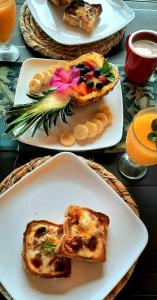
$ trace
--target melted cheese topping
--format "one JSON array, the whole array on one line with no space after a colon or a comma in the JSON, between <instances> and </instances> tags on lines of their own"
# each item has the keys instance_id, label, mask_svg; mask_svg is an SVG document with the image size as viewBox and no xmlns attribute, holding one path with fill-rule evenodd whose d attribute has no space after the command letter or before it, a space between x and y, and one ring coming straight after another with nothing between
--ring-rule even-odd
<instances>
[{"instance_id":1,"label":"melted cheese topping","mask_svg":"<svg viewBox=\"0 0 157 300\"><path fill-rule=\"evenodd\" d=\"M57 233L58 227L56 226L47 226L44 224L41 223L36 225L32 229L29 235L27 235L27 245L28 245L26 254L27 258L27 259L31 265L31 266L34 270L39 272L42 273L49 273L56 272L54 268L54 264L49 265L49 262L52 260L53 256L53 255L47 256L43 254L40 250L42 245L42 241L43 243L47 237L48 241L53 243L57 246L60 239ZM36 230L42 226L46 227L46 234L38 238L35 237ZM41 257L39 258L42 262L41 267L40 265L37 269L35 266L32 262L32 260L36 258L37 256ZM53 236L52 234L53 231Z\"/></svg>"},{"instance_id":2,"label":"melted cheese topping","mask_svg":"<svg viewBox=\"0 0 157 300\"><path fill-rule=\"evenodd\" d=\"M91 219L91 213L88 211L84 210L80 210L79 223L78 225L75 224L71 226L71 233L74 235L81 234L83 236L87 238L94 234L98 231L97 224L97 220L96 216L93 215Z\"/></svg>"},{"instance_id":3,"label":"melted cheese topping","mask_svg":"<svg viewBox=\"0 0 157 300\"><path fill-rule=\"evenodd\" d=\"M82 237L83 241L85 242L82 247L78 250L77 254L78 256L83 258L96 260L100 258L100 261L104 259L105 257L105 242L107 229L107 225L104 218L101 223L101 216L98 215L93 213L92 212L85 209L79 209L74 208L74 213L76 209L76 213L79 217L79 224L74 224L70 226L70 234L74 236L78 235ZM90 245L88 247L88 241L90 244L90 239L94 236L96 237L96 247L90 249ZM100 217L100 222L99 220Z\"/></svg>"},{"instance_id":4,"label":"melted cheese topping","mask_svg":"<svg viewBox=\"0 0 157 300\"><path fill-rule=\"evenodd\" d=\"M95 249L94 250L90 250L88 247L84 246L78 251L78 255L81 257L88 258L86 259L94 258L94 259L100 256L101 255L103 255L104 251L105 244L103 239L99 237L97 237L97 244Z\"/></svg>"},{"instance_id":5,"label":"melted cheese topping","mask_svg":"<svg viewBox=\"0 0 157 300\"><path fill-rule=\"evenodd\" d=\"M76 15L79 17L86 18L89 20L90 20L95 17L96 11L96 9L90 5L88 4L84 4L83 6L79 6L76 11Z\"/></svg>"},{"instance_id":6,"label":"melted cheese topping","mask_svg":"<svg viewBox=\"0 0 157 300\"><path fill-rule=\"evenodd\" d=\"M87 258L91 258L93 255L93 251L92 251L86 247L84 247L78 251L78 255L81 257Z\"/></svg>"}]
</instances>

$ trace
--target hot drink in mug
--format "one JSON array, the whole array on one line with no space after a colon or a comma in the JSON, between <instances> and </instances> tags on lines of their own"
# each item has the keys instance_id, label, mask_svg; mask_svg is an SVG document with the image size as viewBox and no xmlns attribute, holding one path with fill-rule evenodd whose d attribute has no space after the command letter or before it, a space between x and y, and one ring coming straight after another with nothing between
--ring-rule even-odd
<instances>
[{"instance_id":1,"label":"hot drink in mug","mask_svg":"<svg viewBox=\"0 0 157 300\"><path fill-rule=\"evenodd\" d=\"M149 30L142 30L134 33L128 36L126 40L126 54L125 71L126 75L130 81L137 83L142 83L146 81L152 74L156 68L157 66L157 32Z\"/></svg>"},{"instance_id":2,"label":"hot drink in mug","mask_svg":"<svg viewBox=\"0 0 157 300\"><path fill-rule=\"evenodd\" d=\"M133 46L136 52L140 55L144 55L150 57L148 56L152 57L153 55L157 55L157 43L154 42L149 40L138 40L134 42L133 41Z\"/></svg>"}]
</instances>

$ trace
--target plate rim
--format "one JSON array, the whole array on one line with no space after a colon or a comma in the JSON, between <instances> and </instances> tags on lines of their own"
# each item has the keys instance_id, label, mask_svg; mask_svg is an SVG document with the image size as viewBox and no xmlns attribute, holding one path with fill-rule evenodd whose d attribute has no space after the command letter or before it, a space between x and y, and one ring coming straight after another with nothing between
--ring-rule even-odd
<instances>
[{"instance_id":1,"label":"plate rim","mask_svg":"<svg viewBox=\"0 0 157 300\"><path fill-rule=\"evenodd\" d=\"M121 100L120 104L121 104L122 111L121 120L121 129L117 138L111 145L107 146L105 146L101 145L97 146L93 144L93 147L91 148L87 146L85 150L83 145L80 149L77 145L75 149L68 147L60 146L56 146L48 147L45 145L34 144L30 141L27 139L21 137L17 138L17 140L23 143L31 146L40 148L53 150L60 151L68 151L70 152L74 151L79 152L87 151L91 151L103 149L106 149L110 147L113 147L120 142L121 139L123 134L123 124L124 120L123 111L124 113L123 98L121 84L120 79L119 79L116 85L117 86L119 85ZM16 88L15 96L14 100L14 104L17 104L16 100L17 96L17 90L19 89L20 83L21 74L23 71L26 65L32 62L41 62L43 63L55 61L53 62L61 61L65 61L63 60L55 59L35 58L27 58L22 64L20 71ZM111 63L110 63L117 71L118 69L118 68L115 64Z\"/></svg>"},{"instance_id":2,"label":"plate rim","mask_svg":"<svg viewBox=\"0 0 157 300\"><path fill-rule=\"evenodd\" d=\"M123 25L117 26L119 27L115 30L109 31L111 32L107 34L103 37L98 37L94 39L93 38L90 42L86 41L84 41L80 42L80 41L76 39L73 43L66 39L66 43L63 43L62 39L58 38L60 39L56 38L61 35L55 35L55 37L49 34L46 28L46 31L43 25L42 27L40 24L40 18L36 14L33 7L32 0L26 0L28 6L30 10L33 17L37 23L40 28L52 39L54 39L56 42L61 44L62 45L72 46L88 44L100 41L111 36L111 35L115 34L119 31L126 27L130 22L132 22L135 17L135 13L133 9L128 6L123 0L118 0L121 6L122 7L130 13L129 16L125 22L123 22ZM107 0L102 0L105 1L110 2ZM69 35L69 40L70 38L70 33ZM88 36L87 39L88 40Z\"/></svg>"},{"instance_id":3,"label":"plate rim","mask_svg":"<svg viewBox=\"0 0 157 300\"><path fill-rule=\"evenodd\" d=\"M44 162L40 165L38 166L29 173L22 177L19 181L15 182L15 184L8 188L5 192L0 195L0 200L8 194L10 194L11 190L14 189L16 190L16 187L26 180L34 174L40 172L40 168L41 169L52 162L51 161L55 160L63 156L64 157L68 156L71 159L77 163L82 167L86 169L86 171L90 173L91 175L92 176L97 178L96 182L101 184L105 184L106 188L110 190L116 197L119 202L123 204L122 205L126 207L129 212L129 214L131 213L132 215L136 220L143 232L143 236L144 238L142 247L140 247L140 251L138 251L138 254L134 258L132 263L125 271L125 273L121 274L121 276L114 284L104 296L103 290L104 291L103 289L100 290L94 298L90 299L101 300L102 300L102 297L106 297L118 283L127 273L131 267L139 257L148 243L148 237L149 239L148 231L144 223L143 222L135 213L125 201L112 189L110 185L108 185L106 181L104 181L102 177L95 172L89 165L78 156L76 154L69 152L62 152L53 156L48 160ZM3 286L10 295L11 295L10 291L8 291L4 284L2 279L1 278L1 282Z\"/></svg>"}]
</instances>

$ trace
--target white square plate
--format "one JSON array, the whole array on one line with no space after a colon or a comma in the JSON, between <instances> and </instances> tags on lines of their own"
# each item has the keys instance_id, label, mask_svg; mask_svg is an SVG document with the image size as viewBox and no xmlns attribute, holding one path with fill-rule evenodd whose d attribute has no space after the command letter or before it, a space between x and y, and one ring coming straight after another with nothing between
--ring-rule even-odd
<instances>
[{"instance_id":1,"label":"white square plate","mask_svg":"<svg viewBox=\"0 0 157 300\"><path fill-rule=\"evenodd\" d=\"M133 212L123 200L89 167L79 158L73 154L69 153L62 153L57 155L24 177L0 197L0 255L1 259L0 276L0 280L5 287L15 300L81 300L100 300L108 294L120 280L140 255L146 244L148 239L148 233L143 223ZM28 222L35 220L46 219L58 223L63 223L65 209L70 205L77 205L90 208L107 214L110 219L107 247L107 261L104 263L93 263L82 261L72 261L72 273L69 278L55 279L43 279L34 277L24 271L22 264L21 257L23 234Z\"/></svg>"},{"instance_id":2,"label":"white square plate","mask_svg":"<svg viewBox=\"0 0 157 300\"><path fill-rule=\"evenodd\" d=\"M19 140L24 143L40 147L62 151L66 150L71 151L79 151L99 149L107 147L113 146L119 142L122 136L123 122L123 104L121 86L119 81L112 92L111 92L106 96L102 97L101 101L107 103L110 107L112 111L113 115L113 121L112 126L108 127L97 139L93 139L92 142L81 145L76 143L70 147L65 147L59 143L59 136L62 131L66 131L70 132L75 125L79 123L83 123L87 120L92 118L98 110L100 103L91 104L81 108L73 108L74 114L69 120L68 124L61 122L57 122L57 126L52 128L50 132L49 136L47 136L42 128L37 131L32 139L32 130L29 130L20 137ZM21 69L17 85L14 104L17 105L17 104L30 103L30 99L25 95L28 91L28 85L34 74L38 72L44 71L51 65L56 63L56 60L46 59L36 59L32 58L34 59L29 59L24 62Z\"/></svg>"},{"instance_id":3,"label":"white square plate","mask_svg":"<svg viewBox=\"0 0 157 300\"><path fill-rule=\"evenodd\" d=\"M134 19L135 15L134 11L127 6L122 0L89 0L88 2L91 4L98 4L98 3L102 5L102 14L101 14L93 32L90 35L81 30L77 28L72 27L68 25L63 22L63 15L65 7L56 7L47 0L27 0L27 3L32 14L34 18L44 32L59 43L67 45L76 45L89 43L93 42L98 41L111 35L115 33L124 27L130 22Z\"/></svg>"}]
</instances>

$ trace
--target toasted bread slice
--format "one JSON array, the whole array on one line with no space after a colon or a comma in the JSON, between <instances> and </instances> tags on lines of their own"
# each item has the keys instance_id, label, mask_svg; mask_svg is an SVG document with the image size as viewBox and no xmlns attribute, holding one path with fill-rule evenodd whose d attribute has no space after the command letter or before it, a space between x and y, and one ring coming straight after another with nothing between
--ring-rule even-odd
<instances>
[{"instance_id":1,"label":"toasted bread slice","mask_svg":"<svg viewBox=\"0 0 157 300\"><path fill-rule=\"evenodd\" d=\"M73 0L68 7L66 7L63 17L63 21L68 24L74 27L77 27L82 29L88 33L91 33L94 29L95 26L102 11L102 7L101 4L90 4L81 0Z\"/></svg>"},{"instance_id":2,"label":"toasted bread slice","mask_svg":"<svg viewBox=\"0 0 157 300\"><path fill-rule=\"evenodd\" d=\"M69 277L71 270L71 259L63 257L59 257L54 253L57 246L63 233L63 225L59 225L43 220L39 221L33 221L28 224L24 233L23 246L23 252L22 254L24 266L26 270L34 275L44 278Z\"/></svg>"},{"instance_id":3,"label":"toasted bread slice","mask_svg":"<svg viewBox=\"0 0 157 300\"><path fill-rule=\"evenodd\" d=\"M78 206L70 206L66 211L64 225L63 223L64 234L60 241L58 249L58 253L61 255L72 258L81 258L96 262L104 262L106 259L106 249L107 231L109 223L109 217L103 213L97 212L87 208L82 208Z\"/></svg>"},{"instance_id":4,"label":"toasted bread slice","mask_svg":"<svg viewBox=\"0 0 157 300\"><path fill-rule=\"evenodd\" d=\"M72 0L49 0L51 3L58 7L58 6L69 5L70 4Z\"/></svg>"}]
</instances>

